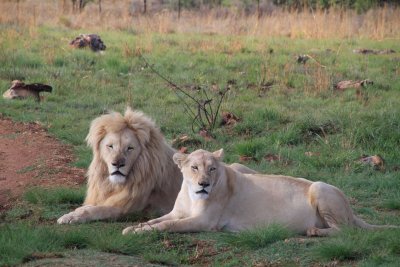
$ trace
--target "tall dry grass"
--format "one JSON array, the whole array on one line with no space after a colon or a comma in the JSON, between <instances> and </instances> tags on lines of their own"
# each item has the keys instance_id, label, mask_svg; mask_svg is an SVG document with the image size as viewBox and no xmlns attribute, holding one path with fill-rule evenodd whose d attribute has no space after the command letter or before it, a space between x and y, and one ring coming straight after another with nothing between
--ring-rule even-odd
<instances>
[{"instance_id":1,"label":"tall dry grass","mask_svg":"<svg viewBox=\"0 0 400 267\"><path fill-rule=\"evenodd\" d=\"M132 16L129 11L131 0L102 0L102 12L100 13L96 4L89 4L81 13L72 11L71 1L63 0L45 0L41 1L33 0L8 1L4 0L0 3L0 23L15 24L27 26L50 25L57 25L77 29L81 28L94 30L103 29L128 29L138 33L199 33L266 36L287 36L293 38L339 38L364 37L373 39L400 38L400 9L387 7L371 10L364 14L358 14L353 10L310 10L303 12L293 12L277 9L270 14L258 18L256 14L248 16L236 11L224 12L213 10L206 12L183 11L179 20L175 11L166 11L145 15L136 14Z\"/></svg>"}]
</instances>

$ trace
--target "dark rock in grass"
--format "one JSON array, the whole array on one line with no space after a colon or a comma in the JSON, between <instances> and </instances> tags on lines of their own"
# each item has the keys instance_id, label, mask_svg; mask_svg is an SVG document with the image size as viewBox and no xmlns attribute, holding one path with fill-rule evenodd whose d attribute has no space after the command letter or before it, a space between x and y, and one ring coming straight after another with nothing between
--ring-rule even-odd
<instances>
[{"instance_id":1,"label":"dark rock in grass","mask_svg":"<svg viewBox=\"0 0 400 267\"><path fill-rule=\"evenodd\" d=\"M368 85L372 85L373 83L374 82L368 79L364 79L366 80L361 80L357 81L349 80L341 81L334 85L334 88L337 90L342 91L346 89L353 88L359 88L364 87Z\"/></svg>"},{"instance_id":2,"label":"dark rock in grass","mask_svg":"<svg viewBox=\"0 0 400 267\"><path fill-rule=\"evenodd\" d=\"M354 48L353 53L364 54L391 54L396 53L396 51L392 49L377 50L373 49L367 49L364 48L360 49L355 49Z\"/></svg>"},{"instance_id":3,"label":"dark rock in grass","mask_svg":"<svg viewBox=\"0 0 400 267\"><path fill-rule=\"evenodd\" d=\"M184 134L172 140L172 145L174 148L181 149L182 147L193 146L195 147L201 145L202 143L200 140L193 138L188 135Z\"/></svg>"},{"instance_id":4,"label":"dark rock in grass","mask_svg":"<svg viewBox=\"0 0 400 267\"><path fill-rule=\"evenodd\" d=\"M298 55L296 59L297 61L297 63L302 64L306 64L306 62L311 58L307 55Z\"/></svg>"},{"instance_id":5,"label":"dark rock in grass","mask_svg":"<svg viewBox=\"0 0 400 267\"><path fill-rule=\"evenodd\" d=\"M98 34L81 34L69 43L72 47L77 48L84 48L89 47L92 51L96 52L105 50L107 48L106 47Z\"/></svg>"},{"instance_id":6,"label":"dark rock in grass","mask_svg":"<svg viewBox=\"0 0 400 267\"><path fill-rule=\"evenodd\" d=\"M222 119L220 125L227 126L234 125L240 120L237 116L230 112L222 112Z\"/></svg>"},{"instance_id":7,"label":"dark rock in grass","mask_svg":"<svg viewBox=\"0 0 400 267\"><path fill-rule=\"evenodd\" d=\"M13 80L10 88L4 92L3 97L6 99L24 99L30 97L32 97L39 102L41 98L39 94L41 92L52 92L52 87L48 85L39 83L26 84L18 80Z\"/></svg>"},{"instance_id":8,"label":"dark rock in grass","mask_svg":"<svg viewBox=\"0 0 400 267\"><path fill-rule=\"evenodd\" d=\"M384 164L384 160L381 156L377 155L370 156L366 155L362 155L362 156L358 161L364 164L370 165L374 167L375 170L378 170L383 171L385 168Z\"/></svg>"}]
</instances>

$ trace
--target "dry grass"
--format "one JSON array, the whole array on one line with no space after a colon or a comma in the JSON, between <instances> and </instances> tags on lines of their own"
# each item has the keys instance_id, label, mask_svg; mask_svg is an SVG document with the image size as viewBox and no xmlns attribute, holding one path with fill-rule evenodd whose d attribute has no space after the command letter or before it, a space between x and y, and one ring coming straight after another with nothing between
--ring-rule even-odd
<instances>
[{"instance_id":1,"label":"dry grass","mask_svg":"<svg viewBox=\"0 0 400 267\"><path fill-rule=\"evenodd\" d=\"M352 10L308 11L300 13L281 10L277 9L269 15L265 15L258 19L256 15L245 16L237 12L221 12L221 10L212 10L206 13L184 11L179 21L176 12L164 11L148 15L137 15L131 16L129 12L130 0L113 1L103 1L103 11L100 15L97 4L89 4L82 13L73 13L70 1L42 0L44 1L26 0L24 1L0 1L1 18L0 23L9 23L27 26L50 25L57 25L77 29L81 28L90 29L117 29L132 30L138 33L201 33L235 35L276 36L285 36L293 38L338 38L361 37L374 39L399 38L400 34L400 8L383 8L371 10L364 14L358 14Z\"/></svg>"}]
</instances>

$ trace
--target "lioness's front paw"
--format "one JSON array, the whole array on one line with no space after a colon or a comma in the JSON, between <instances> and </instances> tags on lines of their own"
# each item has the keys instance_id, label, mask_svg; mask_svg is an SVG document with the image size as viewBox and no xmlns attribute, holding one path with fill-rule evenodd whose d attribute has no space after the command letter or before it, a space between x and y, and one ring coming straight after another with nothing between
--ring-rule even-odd
<instances>
[{"instance_id":1,"label":"lioness's front paw","mask_svg":"<svg viewBox=\"0 0 400 267\"><path fill-rule=\"evenodd\" d=\"M138 233L146 231L150 231L154 229L151 225L147 224L138 224L140 225L132 226L128 227L123 230L122 234L125 235L133 232L134 233Z\"/></svg>"},{"instance_id":2,"label":"lioness's front paw","mask_svg":"<svg viewBox=\"0 0 400 267\"><path fill-rule=\"evenodd\" d=\"M86 220L82 215L81 213L76 213L78 212L74 211L60 217L57 221L58 224L67 224L78 223L82 223L86 221Z\"/></svg>"}]
</instances>

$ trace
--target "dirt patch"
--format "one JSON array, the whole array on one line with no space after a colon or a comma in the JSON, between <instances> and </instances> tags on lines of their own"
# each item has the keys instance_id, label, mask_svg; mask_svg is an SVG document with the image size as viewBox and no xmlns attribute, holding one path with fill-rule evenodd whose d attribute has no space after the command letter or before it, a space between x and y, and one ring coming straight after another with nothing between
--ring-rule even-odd
<instances>
[{"instance_id":1,"label":"dirt patch","mask_svg":"<svg viewBox=\"0 0 400 267\"><path fill-rule=\"evenodd\" d=\"M70 165L74 158L71 147L61 143L53 137L49 135L45 129L38 123L16 123L0 114L0 210L8 209L22 194L25 190L31 186L43 186L47 187L59 185L68 186L77 186L85 182L85 170L73 167Z\"/></svg>"}]
</instances>

